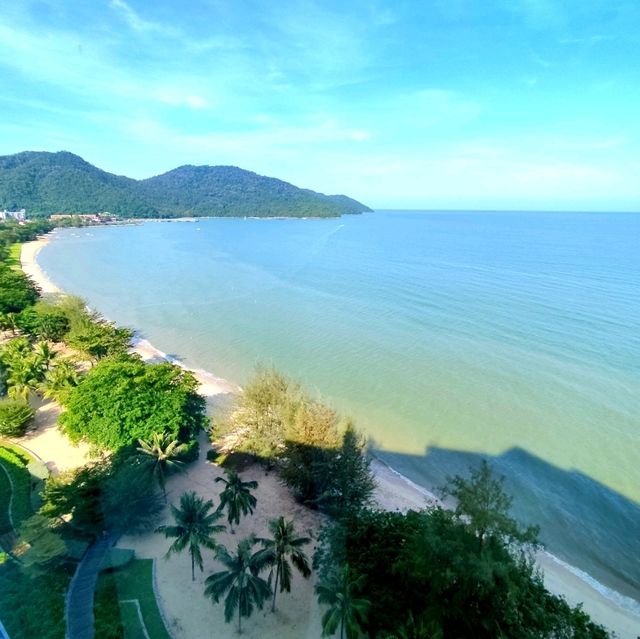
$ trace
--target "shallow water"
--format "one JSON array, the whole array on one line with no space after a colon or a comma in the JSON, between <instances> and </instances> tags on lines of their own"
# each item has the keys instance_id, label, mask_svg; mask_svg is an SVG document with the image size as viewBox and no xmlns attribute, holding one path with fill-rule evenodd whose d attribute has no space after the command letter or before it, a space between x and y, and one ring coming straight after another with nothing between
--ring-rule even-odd
<instances>
[{"instance_id":1,"label":"shallow water","mask_svg":"<svg viewBox=\"0 0 640 639\"><path fill-rule=\"evenodd\" d=\"M640 289L640 215L569 213L455 213L387 211L330 220L207 219L196 223L162 223L57 231L57 239L43 249L38 260L57 285L85 297L91 305L119 323L135 327L158 348L241 384L258 362L272 364L306 383L364 427L385 460L416 482L433 486L486 455L507 477L518 517L542 525L542 536L553 553L628 596L640 599Z\"/></svg>"}]
</instances>

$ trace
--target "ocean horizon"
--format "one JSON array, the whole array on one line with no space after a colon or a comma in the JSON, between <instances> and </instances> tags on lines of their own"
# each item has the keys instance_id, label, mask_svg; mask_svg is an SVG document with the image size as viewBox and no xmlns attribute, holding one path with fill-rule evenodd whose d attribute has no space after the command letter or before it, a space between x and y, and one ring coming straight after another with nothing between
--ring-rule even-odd
<instances>
[{"instance_id":1,"label":"ocean horizon","mask_svg":"<svg viewBox=\"0 0 640 639\"><path fill-rule=\"evenodd\" d=\"M541 524L541 537L551 553L599 584L637 602L640 598L640 478L636 455L640 447L639 292L635 279L640 269L640 216L624 213L380 211L326 220L204 219L190 223L161 223L59 230L37 258L43 269L61 289L85 297L89 305L120 324L134 328L159 349L191 367L206 370L241 385L257 364L274 365L354 419L370 438L374 454L412 481L431 490L484 457L506 478L507 489L514 495L514 513L522 522Z\"/></svg>"}]
</instances>

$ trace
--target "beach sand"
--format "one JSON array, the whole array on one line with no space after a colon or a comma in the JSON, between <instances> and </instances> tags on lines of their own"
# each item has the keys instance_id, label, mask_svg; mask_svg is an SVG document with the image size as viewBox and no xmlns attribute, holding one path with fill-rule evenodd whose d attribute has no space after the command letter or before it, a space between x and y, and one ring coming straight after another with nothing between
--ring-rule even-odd
<instances>
[{"instance_id":1,"label":"beach sand","mask_svg":"<svg viewBox=\"0 0 640 639\"><path fill-rule=\"evenodd\" d=\"M40 250L50 241L46 235L36 240L22 244L20 259L23 272L31 278L39 287L44 294L62 292L48 277L38 264L36 258Z\"/></svg>"},{"instance_id":2,"label":"beach sand","mask_svg":"<svg viewBox=\"0 0 640 639\"><path fill-rule=\"evenodd\" d=\"M203 595L203 578L221 567L205 552L205 570L191 583L189 559L187 555L163 559L170 542L157 534L122 537L118 546L136 549L137 556L156 559L157 589L161 606L176 639L207 636L216 628L217 632L226 627L225 636L235 634L234 626L224 625L222 604L212 605ZM604 595L549 554L540 552L538 561L545 574L545 584L550 591L563 596L573 605L580 603L595 621L614 631L620 639L636 639L640 634L640 617ZM274 616L267 607L243 624L243 634L249 637L320 637L320 623L321 613L313 593L313 576L308 582L296 574L292 595L285 593L278 598L278 610ZM242 521L235 535L223 533L219 540L229 547L250 532L265 536L267 520L280 515L295 519L297 528L301 533L308 528L317 533L321 519L318 514L299 506L274 474L267 474L257 465L243 473L244 480L255 479L260 483L257 493L258 508L254 516ZM375 458L372 465L378 485L374 497L379 507L403 512L424 507L436 499L429 491L414 484ZM203 435L200 459L185 473L170 479L168 486L169 502L176 502L184 490L195 490L201 495L216 502L220 487L213 482L222 470L205 460L208 443ZM230 402L240 387L204 371L193 371L201 385L199 391L205 396L210 416ZM23 244L21 259L23 270L47 293L61 292L36 263L37 252L49 241L45 238ZM68 441L63 445L56 437L56 445L44 456L61 469L81 459ZM134 349L145 361L158 361L166 356L144 340L137 340ZM165 521L169 521L167 508L164 513Z\"/></svg>"}]
</instances>

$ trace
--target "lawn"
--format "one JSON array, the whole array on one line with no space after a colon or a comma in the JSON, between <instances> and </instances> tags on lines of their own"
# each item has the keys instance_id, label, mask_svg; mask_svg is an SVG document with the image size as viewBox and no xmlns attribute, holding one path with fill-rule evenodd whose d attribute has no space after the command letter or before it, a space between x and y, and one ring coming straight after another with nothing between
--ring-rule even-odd
<instances>
[{"instance_id":1,"label":"lawn","mask_svg":"<svg viewBox=\"0 0 640 639\"><path fill-rule=\"evenodd\" d=\"M31 476L26 467L32 459L20 449L2 441L0 445L0 494L0 534L10 531L11 527L8 515L9 504L11 500L11 514L15 528L19 526L21 522L33 515L31 504ZM13 489L13 499L10 500L11 488Z\"/></svg>"},{"instance_id":2,"label":"lawn","mask_svg":"<svg viewBox=\"0 0 640 639\"><path fill-rule=\"evenodd\" d=\"M6 262L9 266L15 270L21 270L21 263L20 259L22 243L13 243L9 248L9 253L8 258Z\"/></svg>"},{"instance_id":3,"label":"lawn","mask_svg":"<svg viewBox=\"0 0 640 639\"><path fill-rule=\"evenodd\" d=\"M133 561L125 567L103 572L100 576L96 592L95 608L96 628L96 639L171 639L166 629L158 608L152 584L153 561L148 558Z\"/></svg>"},{"instance_id":4,"label":"lawn","mask_svg":"<svg viewBox=\"0 0 640 639\"><path fill-rule=\"evenodd\" d=\"M11 492L11 485L6 472L4 472L4 465L0 464L0 535L10 531L12 527L10 521L8 510Z\"/></svg>"}]
</instances>

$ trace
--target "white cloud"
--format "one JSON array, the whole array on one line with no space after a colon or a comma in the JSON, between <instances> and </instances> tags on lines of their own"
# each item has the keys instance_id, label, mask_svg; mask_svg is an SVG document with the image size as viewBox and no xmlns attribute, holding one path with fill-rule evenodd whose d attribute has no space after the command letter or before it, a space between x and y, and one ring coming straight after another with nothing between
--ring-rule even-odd
<instances>
[{"instance_id":1,"label":"white cloud","mask_svg":"<svg viewBox=\"0 0 640 639\"><path fill-rule=\"evenodd\" d=\"M148 32L169 35L176 35L177 31L173 27L152 21L145 20L128 4L123 0L110 0L109 5L118 12L118 13L133 30L140 32Z\"/></svg>"}]
</instances>

